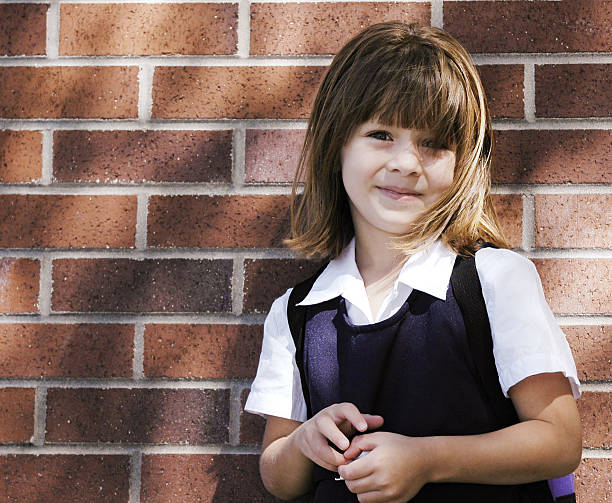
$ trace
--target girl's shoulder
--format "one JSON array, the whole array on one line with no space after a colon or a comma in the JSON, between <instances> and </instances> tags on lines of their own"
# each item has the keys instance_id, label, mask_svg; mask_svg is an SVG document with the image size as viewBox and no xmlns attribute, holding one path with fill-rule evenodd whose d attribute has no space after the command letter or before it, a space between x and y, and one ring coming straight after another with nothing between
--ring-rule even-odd
<instances>
[{"instance_id":1,"label":"girl's shoulder","mask_svg":"<svg viewBox=\"0 0 612 503\"><path fill-rule=\"evenodd\" d=\"M476 252L475 257L476 268L482 284L494 284L519 281L540 283L540 279L536 267L532 261L518 253L508 249L488 247L480 249Z\"/></svg>"}]
</instances>

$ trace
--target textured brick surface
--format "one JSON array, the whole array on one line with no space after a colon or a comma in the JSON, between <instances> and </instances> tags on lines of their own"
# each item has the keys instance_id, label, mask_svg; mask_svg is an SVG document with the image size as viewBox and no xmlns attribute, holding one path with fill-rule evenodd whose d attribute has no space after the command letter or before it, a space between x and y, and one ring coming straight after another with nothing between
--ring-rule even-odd
<instances>
[{"instance_id":1,"label":"textured brick surface","mask_svg":"<svg viewBox=\"0 0 612 503\"><path fill-rule=\"evenodd\" d=\"M70 4L61 6L60 44L59 49L60 55L157 55L188 54L230 54L236 52L237 36L237 4L203 4L174 4L148 5L142 4L120 5L116 4L104 5Z\"/></svg>"},{"instance_id":2,"label":"textured brick surface","mask_svg":"<svg viewBox=\"0 0 612 503\"><path fill-rule=\"evenodd\" d=\"M40 132L34 131L0 131L0 183L16 183L37 181L41 178L42 172L42 136Z\"/></svg>"},{"instance_id":3,"label":"textured brick surface","mask_svg":"<svg viewBox=\"0 0 612 503\"><path fill-rule=\"evenodd\" d=\"M251 378L255 377L263 332L263 325L167 325L158 324L145 326L144 372L147 377L196 378L212 379Z\"/></svg>"},{"instance_id":4,"label":"textured brick surface","mask_svg":"<svg viewBox=\"0 0 612 503\"><path fill-rule=\"evenodd\" d=\"M57 131L54 135L54 179L63 182L176 182L182 183L213 182L230 182L232 165L231 155L232 143L232 131Z\"/></svg>"},{"instance_id":5,"label":"textured brick surface","mask_svg":"<svg viewBox=\"0 0 612 503\"><path fill-rule=\"evenodd\" d=\"M231 288L232 262L228 260L195 260L179 259L134 261L126 259L60 259L54 261L52 307L53 311L151 312L231 312Z\"/></svg>"},{"instance_id":6,"label":"textured brick surface","mask_svg":"<svg viewBox=\"0 0 612 503\"><path fill-rule=\"evenodd\" d=\"M612 312L612 299L609 294L609 286L612 279L611 274L612 260L604 259L535 259L534 262L542 279L545 294L551 308L556 314L602 314Z\"/></svg>"},{"instance_id":7,"label":"textured brick surface","mask_svg":"<svg viewBox=\"0 0 612 503\"><path fill-rule=\"evenodd\" d=\"M48 4L16 4L0 5L0 18L2 22L0 26L0 56L35 55L44 55L46 48L46 19Z\"/></svg>"},{"instance_id":8,"label":"textured brick surface","mask_svg":"<svg viewBox=\"0 0 612 503\"><path fill-rule=\"evenodd\" d=\"M259 3L251 4L251 54L335 54L350 39L365 27L378 22L397 20L407 23L416 22L429 25L431 19L430 6L425 3L343 2L321 3Z\"/></svg>"},{"instance_id":9,"label":"textured brick surface","mask_svg":"<svg viewBox=\"0 0 612 503\"><path fill-rule=\"evenodd\" d=\"M136 196L89 196L31 195L0 195L0 247L13 248L126 248L135 246L137 202Z\"/></svg>"},{"instance_id":10,"label":"textured brick surface","mask_svg":"<svg viewBox=\"0 0 612 503\"><path fill-rule=\"evenodd\" d=\"M583 443L584 447L607 448L612 447L612 434L611 430L612 418L612 394L608 392L583 392L578 402L578 407L580 412L584 434Z\"/></svg>"},{"instance_id":11,"label":"textured brick surface","mask_svg":"<svg viewBox=\"0 0 612 503\"><path fill-rule=\"evenodd\" d=\"M246 130L245 181L252 183L292 183L296 172L304 136L304 130Z\"/></svg>"},{"instance_id":12,"label":"textured brick surface","mask_svg":"<svg viewBox=\"0 0 612 503\"><path fill-rule=\"evenodd\" d=\"M576 477L576 490L578 503L589 503L610 501L612 498L612 459L592 459L583 459L575 473Z\"/></svg>"},{"instance_id":13,"label":"textured brick surface","mask_svg":"<svg viewBox=\"0 0 612 503\"><path fill-rule=\"evenodd\" d=\"M600 130L502 130L495 131L496 147L496 162L492 180L496 183L612 183L612 170L608 168L612 163L612 131Z\"/></svg>"},{"instance_id":14,"label":"textured brick surface","mask_svg":"<svg viewBox=\"0 0 612 503\"><path fill-rule=\"evenodd\" d=\"M535 85L536 117L558 117L562 118L581 117L606 117L612 115L612 80L609 76L612 69L612 65L600 64L575 64L571 65L535 65Z\"/></svg>"},{"instance_id":15,"label":"textured brick surface","mask_svg":"<svg viewBox=\"0 0 612 503\"><path fill-rule=\"evenodd\" d=\"M89 455L10 455L0 456L0 494L4 494L3 501L13 503L69 502L74 503L124 503L128 501L130 466L130 456L114 455L97 456Z\"/></svg>"},{"instance_id":16,"label":"textured brick surface","mask_svg":"<svg viewBox=\"0 0 612 503\"><path fill-rule=\"evenodd\" d=\"M10 258L0 258L0 313L12 314L21 313L29 313L38 312L39 275L40 265L37 260Z\"/></svg>"},{"instance_id":17,"label":"textured brick surface","mask_svg":"<svg viewBox=\"0 0 612 503\"><path fill-rule=\"evenodd\" d=\"M142 503L188 503L245 502L272 503L278 501L267 493L261 482L258 471L258 456L254 455L144 455L142 463L142 474L141 499Z\"/></svg>"},{"instance_id":18,"label":"textured brick surface","mask_svg":"<svg viewBox=\"0 0 612 503\"><path fill-rule=\"evenodd\" d=\"M325 70L324 67L277 66L279 67L156 67L153 86L153 118L304 118L308 117L317 87Z\"/></svg>"},{"instance_id":19,"label":"textured brick surface","mask_svg":"<svg viewBox=\"0 0 612 503\"><path fill-rule=\"evenodd\" d=\"M241 395L240 431L240 444L261 444L265 427L265 419L258 415L250 413L244 411L244 407L250 390L244 389Z\"/></svg>"},{"instance_id":20,"label":"textured brick surface","mask_svg":"<svg viewBox=\"0 0 612 503\"><path fill-rule=\"evenodd\" d=\"M605 380L612 380L612 337L612 326L608 325L596 326L590 326L568 326L562 327L565 334L572 349L578 373L578 378L582 381Z\"/></svg>"},{"instance_id":21,"label":"textured brick surface","mask_svg":"<svg viewBox=\"0 0 612 503\"><path fill-rule=\"evenodd\" d=\"M612 2L599 0L583 0L579 2L571 1L543 2L502 2L492 1L444 2L444 28L461 42L469 52L484 53L509 52L592 52L612 50L612 41L609 21L612 17Z\"/></svg>"},{"instance_id":22,"label":"textured brick surface","mask_svg":"<svg viewBox=\"0 0 612 503\"><path fill-rule=\"evenodd\" d=\"M274 299L282 295L286 290L315 272L322 262L299 259L295 260L285 259L267 259L265 260L245 260L244 269L244 297L243 308L245 312L267 312Z\"/></svg>"},{"instance_id":23,"label":"textured brick surface","mask_svg":"<svg viewBox=\"0 0 612 503\"><path fill-rule=\"evenodd\" d=\"M138 67L96 67L92 66L82 67L75 66L67 67L23 67L0 67L0 117L5 118L132 118L137 117L138 89Z\"/></svg>"},{"instance_id":24,"label":"textured brick surface","mask_svg":"<svg viewBox=\"0 0 612 503\"><path fill-rule=\"evenodd\" d=\"M47 397L46 441L51 442L113 442L136 443L188 443L192 444L223 443L228 441L229 399L229 390L181 390L159 389L49 389Z\"/></svg>"},{"instance_id":25,"label":"textured brick surface","mask_svg":"<svg viewBox=\"0 0 612 503\"><path fill-rule=\"evenodd\" d=\"M483 83L491 116L494 118L524 118L524 94L523 90L524 72L523 66L519 65L482 65L477 67Z\"/></svg>"},{"instance_id":26,"label":"textured brick surface","mask_svg":"<svg viewBox=\"0 0 612 503\"><path fill-rule=\"evenodd\" d=\"M535 199L536 207L536 246L541 247L564 248L608 248L612 243L612 195L601 194L583 195L536 195Z\"/></svg>"},{"instance_id":27,"label":"textured brick surface","mask_svg":"<svg viewBox=\"0 0 612 503\"><path fill-rule=\"evenodd\" d=\"M522 197L519 195L493 195L493 202L505 236L509 242L510 246L516 248L521 247L522 239L522 217L523 213L522 204Z\"/></svg>"},{"instance_id":28,"label":"textured brick surface","mask_svg":"<svg viewBox=\"0 0 612 503\"><path fill-rule=\"evenodd\" d=\"M20 388L4 388L0 390L0 414L2 418L0 422L0 442L5 443L21 443L28 442L31 438L34 432L34 389Z\"/></svg>"},{"instance_id":29,"label":"textured brick surface","mask_svg":"<svg viewBox=\"0 0 612 503\"><path fill-rule=\"evenodd\" d=\"M149 246L170 247L281 247L283 239L289 236L289 196L265 196L152 196L149 201L148 242Z\"/></svg>"},{"instance_id":30,"label":"textured brick surface","mask_svg":"<svg viewBox=\"0 0 612 503\"><path fill-rule=\"evenodd\" d=\"M78 378L109 377L132 377L132 372L134 327L130 325L78 324L1 324L0 329L0 377L9 378L68 377Z\"/></svg>"}]
</instances>

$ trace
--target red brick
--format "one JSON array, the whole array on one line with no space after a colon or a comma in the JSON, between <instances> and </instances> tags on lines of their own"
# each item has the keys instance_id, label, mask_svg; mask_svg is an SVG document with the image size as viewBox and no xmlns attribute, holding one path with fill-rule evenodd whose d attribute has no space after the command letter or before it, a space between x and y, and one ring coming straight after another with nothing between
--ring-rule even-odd
<instances>
[{"instance_id":1,"label":"red brick","mask_svg":"<svg viewBox=\"0 0 612 503\"><path fill-rule=\"evenodd\" d=\"M23 183L39 181L42 175L42 136L40 132L34 131L0 131L0 183Z\"/></svg>"},{"instance_id":2,"label":"red brick","mask_svg":"<svg viewBox=\"0 0 612 503\"><path fill-rule=\"evenodd\" d=\"M192 444L223 443L228 441L229 401L229 390L182 390L160 389L56 389L48 389L47 400L46 441L51 442L112 442L135 443L187 443Z\"/></svg>"},{"instance_id":3,"label":"red brick","mask_svg":"<svg viewBox=\"0 0 612 503\"><path fill-rule=\"evenodd\" d=\"M267 118L290 118L303 119L308 117L317 87L325 71L324 67L309 66L305 67L293 66L261 67L219 67L157 67L154 75L153 92L153 118L239 118L244 119Z\"/></svg>"},{"instance_id":4,"label":"red brick","mask_svg":"<svg viewBox=\"0 0 612 503\"><path fill-rule=\"evenodd\" d=\"M7 378L74 377L87 378L132 377L132 368L134 329L132 325L74 324L1 324L0 329L0 377Z\"/></svg>"},{"instance_id":5,"label":"red brick","mask_svg":"<svg viewBox=\"0 0 612 503\"><path fill-rule=\"evenodd\" d=\"M457 38L470 52L484 53L553 52L603 52L612 50L612 39L610 35L609 21L612 17L612 2L599 0L584 0L580 2L568 1L544 2L508 2L488 1L444 2L444 29Z\"/></svg>"},{"instance_id":6,"label":"red brick","mask_svg":"<svg viewBox=\"0 0 612 503\"><path fill-rule=\"evenodd\" d=\"M138 67L114 67L110 66L100 67L89 66L51 67L0 67L0 117L8 118L137 118L138 91Z\"/></svg>"},{"instance_id":7,"label":"red brick","mask_svg":"<svg viewBox=\"0 0 612 503\"><path fill-rule=\"evenodd\" d=\"M0 195L0 247L11 248L122 248L133 247L135 243L137 200L136 196L91 196L35 195Z\"/></svg>"},{"instance_id":8,"label":"red brick","mask_svg":"<svg viewBox=\"0 0 612 503\"><path fill-rule=\"evenodd\" d=\"M497 194L493 196L493 202L503 231L505 236L509 242L510 246L514 248L520 248L522 244L522 217L523 213L522 204L522 197L519 195L499 195Z\"/></svg>"},{"instance_id":9,"label":"red brick","mask_svg":"<svg viewBox=\"0 0 612 503\"><path fill-rule=\"evenodd\" d=\"M200 260L178 259L157 260L101 259L57 259L53 265L53 283L52 306L53 311L76 312L231 312L231 288L232 260Z\"/></svg>"},{"instance_id":10,"label":"red brick","mask_svg":"<svg viewBox=\"0 0 612 503\"><path fill-rule=\"evenodd\" d=\"M181 183L218 182L227 183L231 182L232 159L232 131L56 131L54 135L54 177L59 182L176 182Z\"/></svg>"},{"instance_id":11,"label":"red brick","mask_svg":"<svg viewBox=\"0 0 612 503\"><path fill-rule=\"evenodd\" d=\"M88 455L11 455L0 456L0 494L5 494L3 501L25 503L58 502L63 501L73 503L124 503L128 501L130 469L130 460L129 456L111 455L100 456Z\"/></svg>"},{"instance_id":12,"label":"red brick","mask_svg":"<svg viewBox=\"0 0 612 503\"><path fill-rule=\"evenodd\" d=\"M305 132L301 130L246 130L246 140L245 181L251 183L292 183L296 172Z\"/></svg>"},{"instance_id":13,"label":"red brick","mask_svg":"<svg viewBox=\"0 0 612 503\"><path fill-rule=\"evenodd\" d=\"M44 55L46 50L46 18L49 5L45 4L16 4L0 5L0 18L2 22L0 26L0 56L37 55Z\"/></svg>"},{"instance_id":14,"label":"red brick","mask_svg":"<svg viewBox=\"0 0 612 503\"><path fill-rule=\"evenodd\" d=\"M561 118L584 117L607 117L612 115L612 80L609 76L612 69L612 65L600 64L569 64L565 65L535 65L535 87L536 113L537 117L557 117Z\"/></svg>"},{"instance_id":15,"label":"red brick","mask_svg":"<svg viewBox=\"0 0 612 503\"><path fill-rule=\"evenodd\" d=\"M118 55L231 54L236 52L237 36L237 4L176 4L153 5L137 4L124 5L114 4L103 5L83 4L73 4L61 5L60 45L59 49L60 55Z\"/></svg>"},{"instance_id":16,"label":"red brick","mask_svg":"<svg viewBox=\"0 0 612 503\"><path fill-rule=\"evenodd\" d=\"M610 269L612 265L612 260L602 259L536 259L534 262L542 279L545 294L552 311L558 314L602 314L612 312L612 299L608 294L611 280Z\"/></svg>"},{"instance_id":17,"label":"red brick","mask_svg":"<svg viewBox=\"0 0 612 503\"><path fill-rule=\"evenodd\" d=\"M612 459L608 458L600 459L591 459L583 459L575 473L576 477L576 491L578 503L589 503L609 501L612 494Z\"/></svg>"},{"instance_id":18,"label":"red brick","mask_svg":"<svg viewBox=\"0 0 612 503\"><path fill-rule=\"evenodd\" d=\"M494 118L524 118L524 70L522 65L483 65L477 67L479 73L483 83L491 116Z\"/></svg>"},{"instance_id":19,"label":"red brick","mask_svg":"<svg viewBox=\"0 0 612 503\"><path fill-rule=\"evenodd\" d=\"M198 378L210 379L255 378L263 331L262 325L167 325L158 324L145 326L144 372L147 377Z\"/></svg>"},{"instance_id":20,"label":"red brick","mask_svg":"<svg viewBox=\"0 0 612 503\"><path fill-rule=\"evenodd\" d=\"M249 413L244 411L244 407L250 390L244 389L241 395L240 429L240 444L261 444L266 422L264 418L256 414Z\"/></svg>"},{"instance_id":21,"label":"red brick","mask_svg":"<svg viewBox=\"0 0 612 503\"><path fill-rule=\"evenodd\" d=\"M612 195L600 194L586 194L582 195L537 195L535 199L536 205L535 217L536 221L536 246L540 247L561 248L606 248L610 246L612 233Z\"/></svg>"},{"instance_id":22,"label":"red brick","mask_svg":"<svg viewBox=\"0 0 612 503\"><path fill-rule=\"evenodd\" d=\"M496 162L492 180L496 183L612 183L612 172L609 168L612 163L612 131L599 130L502 130L495 132L496 144Z\"/></svg>"},{"instance_id":23,"label":"red brick","mask_svg":"<svg viewBox=\"0 0 612 503\"><path fill-rule=\"evenodd\" d=\"M321 261L298 259L267 259L263 260L245 260L244 269L244 297L243 308L245 312L254 312L263 313L268 311L274 299L282 295L286 290L312 274L322 265Z\"/></svg>"},{"instance_id":24,"label":"red brick","mask_svg":"<svg viewBox=\"0 0 612 503\"><path fill-rule=\"evenodd\" d=\"M612 435L610 430L612 417L612 394L605 392L583 392L578 402L578 407L580 412L584 434L583 441L584 447L604 448L608 448L612 447Z\"/></svg>"},{"instance_id":25,"label":"red brick","mask_svg":"<svg viewBox=\"0 0 612 503\"><path fill-rule=\"evenodd\" d=\"M351 38L359 33L364 27L380 22L396 20L407 23L416 22L429 25L431 18L430 6L425 3L341 2L321 3L259 3L251 4L251 54L334 54Z\"/></svg>"},{"instance_id":26,"label":"red brick","mask_svg":"<svg viewBox=\"0 0 612 503\"><path fill-rule=\"evenodd\" d=\"M3 419L0 422L0 442L5 443L22 443L29 442L34 432L34 389L22 388L5 388L0 390L0 415Z\"/></svg>"},{"instance_id":27,"label":"red brick","mask_svg":"<svg viewBox=\"0 0 612 503\"><path fill-rule=\"evenodd\" d=\"M0 258L0 313L12 314L21 313L31 313L38 312L38 302L40 265L37 260L10 258Z\"/></svg>"},{"instance_id":28,"label":"red brick","mask_svg":"<svg viewBox=\"0 0 612 503\"><path fill-rule=\"evenodd\" d=\"M149 246L168 247L257 247L263 248L281 247L283 239L289 237L289 196L265 196L151 196L149 204L148 235Z\"/></svg>"},{"instance_id":29,"label":"red brick","mask_svg":"<svg viewBox=\"0 0 612 503\"><path fill-rule=\"evenodd\" d=\"M582 381L607 380L612 380L612 345L608 342L612 340L612 326L608 325L602 325L600 326L566 326L562 327L565 334L572 349L577 368L578 378Z\"/></svg>"},{"instance_id":30,"label":"red brick","mask_svg":"<svg viewBox=\"0 0 612 503\"><path fill-rule=\"evenodd\" d=\"M252 502L271 503L279 501L266 492L260 479L258 469L258 456L254 455L143 455L142 472L141 501L145 503L202 503L225 502Z\"/></svg>"}]
</instances>

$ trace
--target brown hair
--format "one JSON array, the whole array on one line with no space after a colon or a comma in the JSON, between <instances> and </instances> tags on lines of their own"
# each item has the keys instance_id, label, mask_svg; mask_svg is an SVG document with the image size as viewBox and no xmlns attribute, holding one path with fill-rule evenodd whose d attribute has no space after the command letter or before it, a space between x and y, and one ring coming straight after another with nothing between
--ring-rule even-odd
<instances>
[{"instance_id":1,"label":"brown hair","mask_svg":"<svg viewBox=\"0 0 612 503\"><path fill-rule=\"evenodd\" d=\"M334 58L319 88L308 125L292 190L291 217L292 237L284 242L292 249L308 257L336 258L353 237L354 233L348 199L341 177L341 150L359 124L374 119L384 124L397 125L403 128L430 129L437 142L455 150L456 160L453 183L436 202L414 220L408 233L394 239L391 246L409 255L427 246L440 237L458 254L472 253L483 240L500 247L507 247L493 208L490 195L490 172L493 149L493 132L482 83L465 49L442 29L390 21L370 26L347 43ZM299 183L304 178L304 194L298 195Z\"/></svg>"}]
</instances>

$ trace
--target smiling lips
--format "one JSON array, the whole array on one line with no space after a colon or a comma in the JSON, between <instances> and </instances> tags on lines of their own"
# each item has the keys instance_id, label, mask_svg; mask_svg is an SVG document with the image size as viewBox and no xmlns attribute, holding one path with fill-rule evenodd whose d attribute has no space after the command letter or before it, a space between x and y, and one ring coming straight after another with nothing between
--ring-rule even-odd
<instances>
[{"instance_id":1,"label":"smiling lips","mask_svg":"<svg viewBox=\"0 0 612 503\"><path fill-rule=\"evenodd\" d=\"M385 195L391 198L396 200L403 199L412 199L421 195L418 193L409 189L405 189L397 187L391 186L385 187L378 187Z\"/></svg>"}]
</instances>

